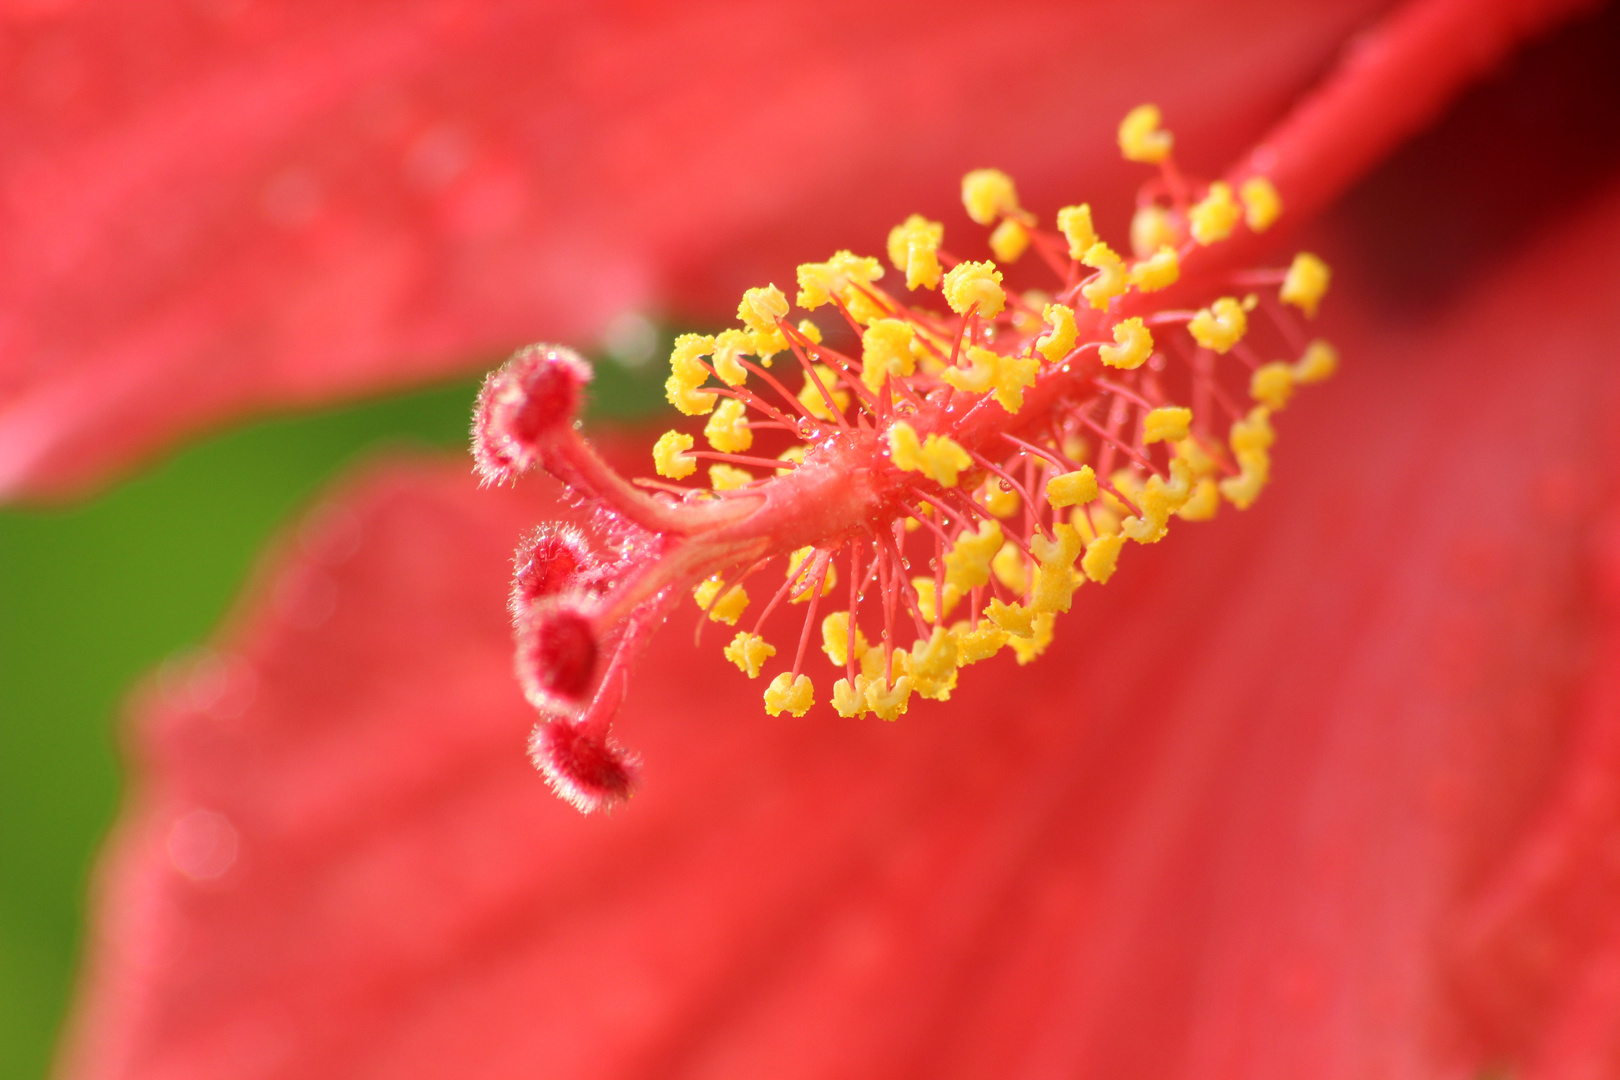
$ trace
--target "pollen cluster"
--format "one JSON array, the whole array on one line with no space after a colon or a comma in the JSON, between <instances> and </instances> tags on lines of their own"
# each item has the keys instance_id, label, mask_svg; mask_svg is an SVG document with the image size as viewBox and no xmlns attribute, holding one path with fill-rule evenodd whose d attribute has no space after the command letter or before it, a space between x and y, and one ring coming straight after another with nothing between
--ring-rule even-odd
<instances>
[{"instance_id":1,"label":"pollen cluster","mask_svg":"<svg viewBox=\"0 0 1620 1080\"><path fill-rule=\"evenodd\" d=\"M797 267L790 290L767 283L742 295L735 327L714 335L682 334L670 355L667 400L692 421L657 440L650 476L631 485L608 473L570 426L557 424L532 456L605 511L619 529L588 583L518 608L519 673L549 720L603 740L624 680L611 676L687 595L706 621L737 628L721 650L743 677L765 680L765 712L803 716L824 699L838 714L896 720L918 700L949 700L965 669L1009 651L1020 666L1041 656L1082 588L1108 583L1133 545L1159 543L1174 525L1253 505L1270 478L1275 419L1298 386L1326 379L1338 365L1331 346L1304 333L1329 286L1328 266L1303 252L1287 268L1256 270L1193 254L1225 244L1238 230L1266 231L1287 213L1283 196L1264 174L1195 184L1177 170L1158 108L1143 105L1126 116L1117 136L1125 158L1158 167L1143 190L1127 243L1115 247L1095 230L1089 203L1058 207L1049 229L1021 203L1013 180L996 169L975 169L962 180L962 204L992 257L968 258L947 247L945 225L914 214L890 230L882 259L845 250ZM575 622L560 619L562 608L588 625L598 642L587 678L524 670L558 655L580 668ZM1043 288L1013 288L1008 267L1032 254L1050 275ZM767 640L769 615L802 607L797 640ZM555 686L595 688L568 699ZM521 650L525 635L550 647Z\"/></svg>"}]
</instances>

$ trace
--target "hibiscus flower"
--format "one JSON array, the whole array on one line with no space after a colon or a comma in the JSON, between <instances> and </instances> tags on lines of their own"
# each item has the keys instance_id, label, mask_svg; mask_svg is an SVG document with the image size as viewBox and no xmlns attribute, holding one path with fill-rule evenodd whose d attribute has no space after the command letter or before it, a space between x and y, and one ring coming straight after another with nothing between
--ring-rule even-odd
<instances>
[{"instance_id":1,"label":"hibiscus flower","mask_svg":"<svg viewBox=\"0 0 1620 1080\"><path fill-rule=\"evenodd\" d=\"M691 651L670 631L641 668L620 725L646 759L649 784L621 814L587 820L552 799L520 753L529 713L510 677L504 586L513 539L557 504L543 485L479 493L460 464L378 465L318 508L208 662L150 690L140 710L142 779L105 867L96 958L66 1071L79 1076L624 1075L1467 1075L1501 1064L1535 1077L1614 1073L1620 947L1609 846L1616 815L1614 559L1606 436L1615 317L1588 296L1611 280L1620 204L1604 191L1498 261L1438 264L1452 279L1414 312L1396 247L1358 240L1354 212L1322 239L1342 257L1329 328L1351 362L1330 393L1290 408L1278 482L1254 510L1201 527L1206 535L1141 551L1131 573L1096 591L1037 666L965 682L948 708L894 725L820 717L768 720L715 648ZM135 321L187 329L179 343L102 325L114 369L88 350L72 364L117 410L69 416L35 403L18 491L80 480L175 428L309 391L310 370L180 405L154 362L260 336L251 295L225 314L188 284L189 308ZM1132 65L1169 64L1189 103L1217 79L1171 61L1203 57L1231 93L1205 144L1234 155L1291 75L1226 55L1189 18L1170 37L1130 38ZM435 358L492 343L470 307L437 314L444 338L354 336L309 367L350 371L397 350ZM559 270L600 305L570 304L581 330L636 295L613 268L683 265L627 235L600 271ZM1443 210L1389 180L1361 194L1362 212L1416 231ZM1067 133L1037 151L1027 201L1066 202ZM794 148L755 223L795 208L806 160ZM1301 18L1286 62L1309 68L1340 29ZM411 44L405 31L336 53L386 66ZM949 131L1008 125L999 102L953 115ZM37 403L80 399L41 378ZM995 46L981 23L956 57ZM302 356L307 340L280 340L269 356ZM135 415L154 417L134 435L110 432Z\"/></svg>"}]
</instances>

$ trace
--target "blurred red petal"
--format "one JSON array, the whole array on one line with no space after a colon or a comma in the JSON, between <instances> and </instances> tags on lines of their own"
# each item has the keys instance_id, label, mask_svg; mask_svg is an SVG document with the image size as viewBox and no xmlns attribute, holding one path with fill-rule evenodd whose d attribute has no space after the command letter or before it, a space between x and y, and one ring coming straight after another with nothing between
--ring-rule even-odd
<instances>
[{"instance_id":1,"label":"blurred red petal","mask_svg":"<svg viewBox=\"0 0 1620 1080\"><path fill-rule=\"evenodd\" d=\"M154 689L138 730L146 772L104 873L97 962L67 1075L88 1080L207 1077L849 1077L1424 1078L1471 1075L1497 1062L1539 1080L1620 1072L1616 831L1620 824L1620 513L1613 428L1620 318L1604 291L1620 241L1620 198L1612 194L1566 229L1423 318L1392 316L1348 267L1329 324L1348 358L1342 378L1281 416L1277 482L1254 511L1179 529L1173 542L1134 551L1113 584L1084 590L1049 656L1030 668L974 669L948 707L916 709L901 722L769 719L713 640L695 653L678 621L642 670L618 731L645 759L644 789L614 816L586 819L554 799L522 757L530 715L511 677L504 595L511 547L548 502L543 492L476 492L463 466L380 468L337 497L299 534L218 656Z\"/></svg>"},{"instance_id":2,"label":"blurred red petal","mask_svg":"<svg viewBox=\"0 0 1620 1080\"><path fill-rule=\"evenodd\" d=\"M629 310L723 316L741 288L839 246L878 247L887 227L913 210L948 210L961 171L992 162L1013 171L1035 205L1054 207L1082 192L1125 213L1136 174L1101 153L1124 109L1151 96L1173 117L1191 165L1216 171L1315 74L1379 0L1304 5L1258 0L1142 5L1051 3L987 11L981 3L878 5L843 1L587 7L514 1L254 4L249 0L163 0L127 6L102 0L12 14L0 141L0 495L45 495L82 487L185 434L260 409L308 405L488 367L497 355L536 338L589 345L608 320Z\"/></svg>"}]
</instances>

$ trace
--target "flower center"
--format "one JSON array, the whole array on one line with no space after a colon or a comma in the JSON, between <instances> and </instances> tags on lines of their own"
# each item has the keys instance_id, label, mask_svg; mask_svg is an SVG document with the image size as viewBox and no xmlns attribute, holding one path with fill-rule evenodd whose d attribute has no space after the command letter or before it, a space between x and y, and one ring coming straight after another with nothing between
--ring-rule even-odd
<instances>
[{"instance_id":1,"label":"flower center","mask_svg":"<svg viewBox=\"0 0 1620 1080\"><path fill-rule=\"evenodd\" d=\"M585 810L622 798L631 788L635 763L607 737L631 664L684 595L693 595L705 619L740 627L723 652L748 678L761 678L780 650L765 638L766 619L783 604L804 606L799 633L763 693L767 713L805 715L816 699L813 642L834 666L830 702L841 715L897 719L915 699L948 700L964 669L1010 648L1022 666L1042 655L1078 589L1110 580L1128 543L1158 543L1174 520L1208 521L1223 503L1247 509L1270 479L1273 420L1298 385L1324 380L1338 363L1333 348L1303 332L1329 283L1326 264L1303 252L1285 270L1235 268L1201 255L1197 274L1183 274L1183 260L1234 235L1267 231L1285 210L1275 186L1261 173L1201 184L1182 176L1156 107L1139 106L1120 124L1119 143L1125 158L1158 166L1140 193L1126 257L1096 235L1088 204L1061 207L1050 230L1020 204L1012 179L993 169L964 177L962 199L971 220L989 228L990 261L963 260L944 247L944 226L914 215L889 233L886 256L906 289L885 289L883 263L845 251L797 268L796 307L773 284L744 293L735 329L676 340L666 395L684 415L706 417L701 451L690 431L669 430L654 447L655 478L627 482L607 468L571 424L589 369L566 349L530 346L488 378L475 422L475 453L485 481L507 481L538 462L603 511L609 532L595 549L571 530L545 529L521 549L513 599L520 679L544 719L530 748L555 789ZM1051 271L1047 290L1009 291L1000 268L1032 254ZM844 325L853 345L834 349L811 313ZM706 464L707 488L680 485Z\"/></svg>"}]
</instances>

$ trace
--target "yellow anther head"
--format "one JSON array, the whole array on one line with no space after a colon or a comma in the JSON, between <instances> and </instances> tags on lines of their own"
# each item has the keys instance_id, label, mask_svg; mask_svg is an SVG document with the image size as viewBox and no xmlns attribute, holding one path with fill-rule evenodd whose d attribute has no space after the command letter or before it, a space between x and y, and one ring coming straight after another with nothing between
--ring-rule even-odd
<instances>
[{"instance_id":1,"label":"yellow anther head","mask_svg":"<svg viewBox=\"0 0 1620 1080\"><path fill-rule=\"evenodd\" d=\"M753 435L746 418L746 408L740 400L728 398L721 401L705 426L704 433L710 445L716 450L728 453L737 453L752 447Z\"/></svg>"},{"instance_id":2,"label":"yellow anther head","mask_svg":"<svg viewBox=\"0 0 1620 1080\"><path fill-rule=\"evenodd\" d=\"M1036 566L1030 606L1035 615L1069 612L1072 602L1072 595L1085 579L1074 572L1072 558L1065 560L1060 557L1040 560ZM1073 530L1070 526L1059 526Z\"/></svg>"},{"instance_id":3,"label":"yellow anther head","mask_svg":"<svg viewBox=\"0 0 1620 1080\"><path fill-rule=\"evenodd\" d=\"M1118 131L1118 142L1125 160L1153 164L1157 164L1169 156L1173 146L1173 136L1169 131L1161 128L1161 111L1156 105L1144 104L1132 109L1120 123Z\"/></svg>"},{"instance_id":4,"label":"yellow anther head","mask_svg":"<svg viewBox=\"0 0 1620 1080\"><path fill-rule=\"evenodd\" d=\"M839 715L848 718L862 715L868 711L865 698L862 676L857 676L857 686L852 686L847 679L840 679L835 683L832 700L832 704Z\"/></svg>"},{"instance_id":5,"label":"yellow anther head","mask_svg":"<svg viewBox=\"0 0 1620 1080\"><path fill-rule=\"evenodd\" d=\"M1149 411L1144 418L1143 444L1149 444L1161 441L1178 442L1188 437L1190 423L1192 416L1191 409L1183 407L1160 407Z\"/></svg>"},{"instance_id":6,"label":"yellow anther head","mask_svg":"<svg viewBox=\"0 0 1620 1080\"><path fill-rule=\"evenodd\" d=\"M959 473L972 465L972 458L960 445L947 436L930 434L920 443L914 429L906 421L899 421L891 426L888 435L891 460L896 467L906 471L916 471L946 487L955 487L958 481Z\"/></svg>"},{"instance_id":7,"label":"yellow anther head","mask_svg":"<svg viewBox=\"0 0 1620 1080\"><path fill-rule=\"evenodd\" d=\"M1194 484L1192 494L1177 512L1177 516L1187 521L1203 521L1212 520L1216 515L1219 505L1219 490L1216 481L1208 476L1200 479Z\"/></svg>"},{"instance_id":8,"label":"yellow anther head","mask_svg":"<svg viewBox=\"0 0 1620 1080\"><path fill-rule=\"evenodd\" d=\"M993 478L986 481L977 494L977 501L990 513L999 518L1006 518L1017 512L1020 506L1019 496L1014 492L1003 487L1000 481Z\"/></svg>"},{"instance_id":9,"label":"yellow anther head","mask_svg":"<svg viewBox=\"0 0 1620 1080\"><path fill-rule=\"evenodd\" d=\"M945 581L964 594L989 582L991 560L1001 548L1005 540L1000 524L994 520L981 523L976 532L964 532L958 536L952 547L945 555Z\"/></svg>"},{"instance_id":10,"label":"yellow anther head","mask_svg":"<svg viewBox=\"0 0 1620 1080\"><path fill-rule=\"evenodd\" d=\"M814 590L814 564L815 548L806 546L789 554L785 577L791 584L789 590L791 603L806 603ZM825 565L825 575L821 585L820 595L824 596L830 593L836 584L837 578L835 567L830 560Z\"/></svg>"},{"instance_id":11,"label":"yellow anther head","mask_svg":"<svg viewBox=\"0 0 1620 1080\"><path fill-rule=\"evenodd\" d=\"M1016 655L1018 664L1024 666L1038 658L1053 641L1055 616L1047 611L1034 614L1032 622L1032 634L1027 638L1012 637L1009 642Z\"/></svg>"},{"instance_id":12,"label":"yellow anther head","mask_svg":"<svg viewBox=\"0 0 1620 1080\"><path fill-rule=\"evenodd\" d=\"M1144 258L1156 252L1161 248L1178 246L1180 239L1170 213L1167 209L1157 204L1149 203L1138 208L1133 215L1130 230L1131 249L1138 258Z\"/></svg>"},{"instance_id":13,"label":"yellow anther head","mask_svg":"<svg viewBox=\"0 0 1620 1080\"><path fill-rule=\"evenodd\" d=\"M994 397L1009 414L1016 414L1022 407L1024 390L1036 384L1041 360L1036 356L1015 355L1001 357L997 369Z\"/></svg>"},{"instance_id":14,"label":"yellow anther head","mask_svg":"<svg viewBox=\"0 0 1620 1080\"><path fill-rule=\"evenodd\" d=\"M1089 203L1060 208L1057 215L1057 225L1068 241L1070 258L1078 260L1100 241L1094 229Z\"/></svg>"},{"instance_id":15,"label":"yellow anther head","mask_svg":"<svg viewBox=\"0 0 1620 1080\"><path fill-rule=\"evenodd\" d=\"M951 629L956 640L958 664L964 666L992 658L1007 642L1009 634L988 620L982 620L970 630L965 623L960 623Z\"/></svg>"},{"instance_id":16,"label":"yellow anther head","mask_svg":"<svg viewBox=\"0 0 1620 1080\"><path fill-rule=\"evenodd\" d=\"M1279 294L1282 301L1298 308L1309 318L1314 318L1319 304L1328 289L1331 273L1326 263L1313 254L1302 252L1296 255L1287 273Z\"/></svg>"},{"instance_id":17,"label":"yellow anther head","mask_svg":"<svg viewBox=\"0 0 1620 1080\"><path fill-rule=\"evenodd\" d=\"M1185 461L1174 458L1171 462L1171 480L1167 482L1159 474L1150 477L1135 496L1141 508L1139 516L1132 516L1121 524L1122 534L1140 543L1154 543L1166 536L1168 519L1185 503L1192 493L1192 470Z\"/></svg>"},{"instance_id":18,"label":"yellow anther head","mask_svg":"<svg viewBox=\"0 0 1620 1080\"><path fill-rule=\"evenodd\" d=\"M904 272L908 289L937 287L940 276L940 268L936 253L943 239L943 225L929 220L920 215L913 214L889 232L887 247L890 260L897 270Z\"/></svg>"},{"instance_id":19,"label":"yellow anther head","mask_svg":"<svg viewBox=\"0 0 1620 1080\"><path fill-rule=\"evenodd\" d=\"M877 259L857 256L847 250L837 252L827 262L801 264L797 269L796 277L800 289L796 301L800 307L810 311L829 302L836 296L849 305L860 295L860 290L883 276L884 272Z\"/></svg>"},{"instance_id":20,"label":"yellow anther head","mask_svg":"<svg viewBox=\"0 0 1620 1080\"><path fill-rule=\"evenodd\" d=\"M992 169L977 169L965 174L962 181L962 201L971 220L980 225L988 225L1005 215L1016 214L1019 208L1017 195L1012 179L1000 170Z\"/></svg>"},{"instance_id":21,"label":"yellow anther head","mask_svg":"<svg viewBox=\"0 0 1620 1080\"><path fill-rule=\"evenodd\" d=\"M1253 372L1250 382L1250 396L1273 411L1281 411L1291 397L1295 383L1294 366L1286 362L1277 361L1262 365Z\"/></svg>"},{"instance_id":22,"label":"yellow anther head","mask_svg":"<svg viewBox=\"0 0 1620 1080\"><path fill-rule=\"evenodd\" d=\"M684 479L697 470L697 460L685 453L693 448L694 440L690 435L671 430L663 434L656 443L653 450L655 469L659 475L676 480Z\"/></svg>"},{"instance_id":23,"label":"yellow anther head","mask_svg":"<svg viewBox=\"0 0 1620 1080\"><path fill-rule=\"evenodd\" d=\"M1112 331L1116 345L1100 346L1099 353L1102 363L1108 366L1128 370L1140 367L1150 356L1154 347L1151 333L1141 318L1133 316L1116 323Z\"/></svg>"},{"instance_id":24,"label":"yellow anther head","mask_svg":"<svg viewBox=\"0 0 1620 1080\"><path fill-rule=\"evenodd\" d=\"M794 678L790 673L784 672L777 675L768 686L764 695L765 709L770 716L778 716L785 710L796 717L802 717L813 705L813 686L808 676L802 674Z\"/></svg>"},{"instance_id":25,"label":"yellow anther head","mask_svg":"<svg viewBox=\"0 0 1620 1080\"><path fill-rule=\"evenodd\" d=\"M1035 613L1020 603L1005 603L997 598L993 598L986 609L985 613L989 620L1005 633L1014 638L1028 637L1033 634L1032 620Z\"/></svg>"},{"instance_id":26,"label":"yellow anther head","mask_svg":"<svg viewBox=\"0 0 1620 1080\"><path fill-rule=\"evenodd\" d=\"M1226 353L1242 339L1247 330L1247 315L1242 305L1235 298L1223 297L1214 301L1211 306L1200 310L1188 324L1188 330L1199 344L1218 353Z\"/></svg>"},{"instance_id":27,"label":"yellow anther head","mask_svg":"<svg viewBox=\"0 0 1620 1080\"><path fill-rule=\"evenodd\" d=\"M1119 553L1126 539L1120 534L1096 536L1087 543L1084 556L1081 561L1081 568L1089 579L1100 584L1105 584L1116 570Z\"/></svg>"},{"instance_id":28,"label":"yellow anther head","mask_svg":"<svg viewBox=\"0 0 1620 1080\"><path fill-rule=\"evenodd\" d=\"M742 330L730 329L716 336L714 340L713 359L715 372L727 385L735 387L746 381L747 373L739 358L753 354L753 336Z\"/></svg>"},{"instance_id":29,"label":"yellow anther head","mask_svg":"<svg viewBox=\"0 0 1620 1080\"><path fill-rule=\"evenodd\" d=\"M945 627L935 627L926 643L921 641L913 646L909 667L915 690L922 697L934 700L948 700L957 680L958 652L955 637Z\"/></svg>"},{"instance_id":30,"label":"yellow anther head","mask_svg":"<svg viewBox=\"0 0 1620 1080\"><path fill-rule=\"evenodd\" d=\"M1210 184L1206 197L1189 209L1188 214L1191 235L1197 243L1206 246L1225 239L1229 236L1243 212L1234 198L1230 186L1221 180Z\"/></svg>"},{"instance_id":31,"label":"yellow anther head","mask_svg":"<svg viewBox=\"0 0 1620 1080\"><path fill-rule=\"evenodd\" d=\"M1008 264L1016 262L1027 249L1030 243L1030 235L1022 223L1015 218L1006 218L993 231L988 244L997 261Z\"/></svg>"},{"instance_id":32,"label":"yellow anther head","mask_svg":"<svg viewBox=\"0 0 1620 1080\"><path fill-rule=\"evenodd\" d=\"M916 332L910 323L900 319L884 318L872 322L862 333L862 369L861 378L866 387L876 393L890 375L909 376L915 372L915 360L912 350Z\"/></svg>"},{"instance_id":33,"label":"yellow anther head","mask_svg":"<svg viewBox=\"0 0 1620 1080\"><path fill-rule=\"evenodd\" d=\"M751 288L745 292L738 309L738 318L755 334L772 334L778 331L777 321L787 315L789 306L784 294L773 284L765 287Z\"/></svg>"},{"instance_id":34,"label":"yellow anther head","mask_svg":"<svg viewBox=\"0 0 1620 1080\"><path fill-rule=\"evenodd\" d=\"M1058 363L1072 351L1078 334L1074 310L1063 304L1046 304L1043 310L1043 319L1052 328L1050 332L1040 337L1036 343L1036 350L1050 363Z\"/></svg>"},{"instance_id":35,"label":"yellow anther head","mask_svg":"<svg viewBox=\"0 0 1620 1080\"><path fill-rule=\"evenodd\" d=\"M943 284L944 296L951 310L961 316L975 309L980 316L991 318L999 314L1005 306L1005 293L1001 285L1002 275L991 262L963 261L945 275Z\"/></svg>"},{"instance_id":36,"label":"yellow anther head","mask_svg":"<svg viewBox=\"0 0 1620 1080\"><path fill-rule=\"evenodd\" d=\"M1015 542L1008 540L991 560L991 571L1001 584L1016 593L1023 594L1028 587L1028 559Z\"/></svg>"},{"instance_id":37,"label":"yellow anther head","mask_svg":"<svg viewBox=\"0 0 1620 1080\"><path fill-rule=\"evenodd\" d=\"M978 346L968 346L963 355L970 362L967 368L954 367L945 369L941 374L942 379L953 388L972 393L986 393L997 384L1000 368L1004 358L994 351Z\"/></svg>"},{"instance_id":38,"label":"yellow anther head","mask_svg":"<svg viewBox=\"0 0 1620 1080\"><path fill-rule=\"evenodd\" d=\"M879 675L871 678L865 689L866 706L882 720L893 721L906 712L910 695L913 689L913 679L909 676L899 676L891 689L885 676Z\"/></svg>"},{"instance_id":39,"label":"yellow anther head","mask_svg":"<svg viewBox=\"0 0 1620 1080\"><path fill-rule=\"evenodd\" d=\"M1131 283L1144 293L1150 293L1164 289L1175 283L1179 278L1179 257L1173 247L1163 246L1151 257L1135 263L1131 271Z\"/></svg>"},{"instance_id":40,"label":"yellow anther head","mask_svg":"<svg viewBox=\"0 0 1620 1080\"><path fill-rule=\"evenodd\" d=\"M1081 292L1095 310L1105 309L1113 298L1124 294L1129 289L1129 275L1121 258L1105 244L1099 242L1087 250L1081 260L1083 264L1098 271L1091 281L1082 287Z\"/></svg>"},{"instance_id":41,"label":"yellow anther head","mask_svg":"<svg viewBox=\"0 0 1620 1080\"><path fill-rule=\"evenodd\" d=\"M837 373L826 364L813 364L814 378L808 372L797 399L812 416L825 421L832 421L836 412L841 415L848 408L850 399L849 392L842 389ZM828 400L829 394L832 400L830 406Z\"/></svg>"},{"instance_id":42,"label":"yellow anther head","mask_svg":"<svg viewBox=\"0 0 1620 1080\"><path fill-rule=\"evenodd\" d=\"M911 583L916 596L917 611L925 622L933 622L938 618L948 617L964 593L948 581L943 592L943 610L936 610L935 580L931 577L918 576L912 579Z\"/></svg>"},{"instance_id":43,"label":"yellow anther head","mask_svg":"<svg viewBox=\"0 0 1620 1080\"><path fill-rule=\"evenodd\" d=\"M715 350L715 338L706 335L682 334L676 340L670 357L671 373L666 383L666 395L669 402L686 415L699 415L709 413L715 406L715 397L712 393L698 391L709 375L701 359Z\"/></svg>"},{"instance_id":44,"label":"yellow anther head","mask_svg":"<svg viewBox=\"0 0 1620 1080\"><path fill-rule=\"evenodd\" d=\"M1338 351L1326 341L1317 339L1308 344L1302 357L1294 366L1294 377L1300 384L1310 384L1323 381L1332 376L1338 368Z\"/></svg>"},{"instance_id":45,"label":"yellow anther head","mask_svg":"<svg viewBox=\"0 0 1620 1080\"><path fill-rule=\"evenodd\" d=\"M735 490L753 482L753 476L745 470L726 464L716 464L710 466L708 470L712 490L717 491Z\"/></svg>"},{"instance_id":46,"label":"yellow anther head","mask_svg":"<svg viewBox=\"0 0 1620 1080\"><path fill-rule=\"evenodd\" d=\"M1064 508L1091 502L1098 497L1099 490L1094 471L1088 464L1077 470L1054 476L1048 480L1045 489L1048 502L1055 508Z\"/></svg>"},{"instance_id":47,"label":"yellow anther head","mask_svg":"<svg viewBox=\"0 0 1620 1080\"><path fill-rule=\"evenodd\" d=\"M1282 212L1282 201L1275 187L1269 179L1262 175L1253 175L1241 185L1239 194L1244 207L1245 220L1249 228L1256 233L1264 232L1275 222Z\"/></svg>"},{"instance_id":48,"label":"yellow anther head","mask_svg":"<svg viewBox=\"0 0 1620 1080\"><path fill-rule=\"evenodd\" d=\"M759 635L744 631L739 631L731 642L724 650L725 657L730 660L744 673L750 678L757 678L765 660L776 654L775 648L767 643Z\"/></svg>"},{"instance_id":49,"label":"yellow anther head","mask_svg":"<svg viewBox=\"0 0 1620 1080\"><path fill-rule=\"evenodd\" d=\"M823 643L822 648L834 665L842 667L848 662L850 653L850 621L848 612L834 612L824 618L821 627ZM857 654L866 652L867 646L864 636L857 627L855 631L854 647Z\"/></svg>"},{"instance_id":50,"label":"yellow anther head","mask_svg":"<svg viewBox=\"0 0 1620 1080\"><path fill-rule=\"evenodd\" d=\"M733 586L716 599L724 582L717 577L711 577L698 585L694 591L693 596L699 607L707 610L709 620L734 625L749 602L746 591L739 585Z\"/></svg>"}]
</instances>

